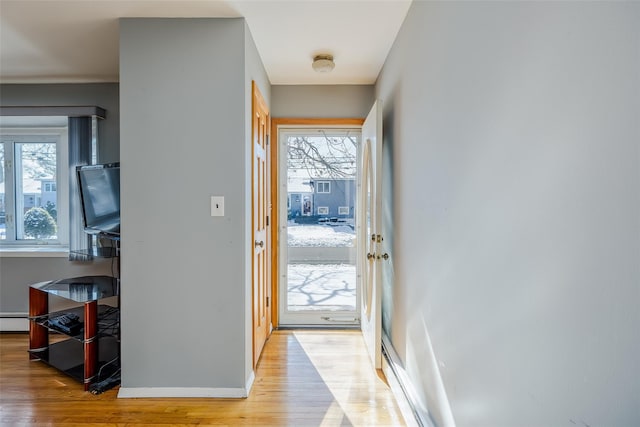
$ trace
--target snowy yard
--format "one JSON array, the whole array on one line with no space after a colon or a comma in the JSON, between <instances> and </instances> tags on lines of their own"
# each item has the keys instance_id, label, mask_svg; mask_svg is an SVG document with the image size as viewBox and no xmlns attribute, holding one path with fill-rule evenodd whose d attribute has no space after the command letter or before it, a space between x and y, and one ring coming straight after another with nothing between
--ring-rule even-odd
<instances>
[{"instance_id":1,"label":"snowy yard","mask_svg":"<svg viewBox=\"0 0 640 427\"><path fill-rule=\"evenodd\" d=\"M356 266L350 262L350 253L355 247L355 232L352 226L347 223L333 224L307 224L301 225L290 221L288 225L288 241L289 251L287 304L290 311L314 310L326 310L330 311L355 310L356 306Z\"/></svg>"},{"instance_id":2,"label":"snowy yard","mask_svg":"<svg viewBox=\"0 0 640 427\"><path fill-rule=\"evenodd\" d=\"M287 303L290 311L311 310L329 310L333 311L346 310L356 310L356 265L342 264L288 264L288 294Z\"/></svg>"},{"instance_id":3,"label":"snowy yard","mask_svg":"<svg viewBox=\"0 0 640 427\"><path fill-rule=\"evenodd\" d=\"M288 246L293 247L351 247L355 245L355 232L352 227L346 224L336 225L303 225L291 223L287 226L288 232Z\"/></svg>"}]
</instances>

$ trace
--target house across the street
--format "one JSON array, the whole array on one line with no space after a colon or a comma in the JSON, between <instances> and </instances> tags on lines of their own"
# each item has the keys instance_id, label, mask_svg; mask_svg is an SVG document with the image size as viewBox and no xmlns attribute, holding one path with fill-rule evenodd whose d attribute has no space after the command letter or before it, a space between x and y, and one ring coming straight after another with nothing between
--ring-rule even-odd
<instances>
[{"instance_id":1,"label":"house across the street","mask_svg":"<svg viewBox=\"0 0 640 427\"><path fill-rule=\"evenodd\" d=\"M320 221L331 218L348 219L353 219L355 212L355 178L305 178L290 176L288 180L288 197L287 206L289 219L306 216L319 217Z\"/></svg>"}]
</instances>

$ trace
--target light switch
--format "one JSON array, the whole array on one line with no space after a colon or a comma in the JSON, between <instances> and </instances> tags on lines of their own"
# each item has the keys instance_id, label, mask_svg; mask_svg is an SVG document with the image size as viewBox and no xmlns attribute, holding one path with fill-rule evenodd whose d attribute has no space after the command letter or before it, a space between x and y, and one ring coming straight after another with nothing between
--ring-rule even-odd
<instances>
[{"instance_id":1,"label":"light switch","mask_svg":"<svg viewBox=\"0 0 640 427\"><path fill-rule=\"evenodd\" d=\"M211 199L211 216L224 216L224 196L212 196Z\"/></svg>"}]
</instances>

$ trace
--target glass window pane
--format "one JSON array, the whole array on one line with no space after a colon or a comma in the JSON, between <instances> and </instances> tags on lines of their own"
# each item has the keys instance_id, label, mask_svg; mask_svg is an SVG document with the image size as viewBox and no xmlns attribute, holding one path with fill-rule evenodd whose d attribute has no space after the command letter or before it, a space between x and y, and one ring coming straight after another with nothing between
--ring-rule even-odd
<instances>
[{"instance_id":1,"label":"glass window pane","mask_svg":"<svg viewBox=\"0 0 640 427\"><path fill-rule=\"evenodd\" d=\"M57 240L57 194L55 185L57 177L56 162L56 143L16 143L16 150L16 179L16 219L18 239Z\"/></svg>"},{"instance_id":2,"label":"glass window pane","mask_svg":"<svg viewBox=\"0 0 640 427\"><path fill-rule=\"evenodd\" d=\"M4 144L0 142L0 240L6 239L6 207L5 188L6 184L5 177L5 155Z\"/></svg>"},{"instance_id":3,"label":"glass window pane","mask_svg":"<svg viewBox=\"0 0 640 427\"><path fill-rule=\"evenodd\" d=\"M356 152L359 136L337 133L323 132L321 136L314 134L290 136L287 140L287 198L288 216L287 229L288 235L287 298L286 311L299 313L318 311L347 312L357 310L356 283L355 235L354 219L356 195Z\"/></svg>"}]
</instances>

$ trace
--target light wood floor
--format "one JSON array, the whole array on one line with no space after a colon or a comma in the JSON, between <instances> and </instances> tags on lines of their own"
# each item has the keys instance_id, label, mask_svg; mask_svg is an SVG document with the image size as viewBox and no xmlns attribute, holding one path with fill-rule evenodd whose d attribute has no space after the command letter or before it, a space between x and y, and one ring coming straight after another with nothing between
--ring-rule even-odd
<instances>
[{"instance_id":1,"label":"light wood floor","mask_svg":"<svg viewBox=\"0 0 640 427\"><path fill-rule=\"evenodd\" d=\"M28 338L27 334L0 334L0 424L4 426L37 425L177 425L332 426L400 426L404 424L400 411L387 385L369 365L361 334L355 331L275 331L267 343L257 371L254 385L248 399L117 399L117 387L98 396L83 391L81 384L39 362L30 362L27 354Z\"/></svg>"}]
</instances>

